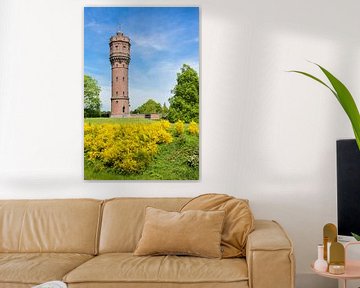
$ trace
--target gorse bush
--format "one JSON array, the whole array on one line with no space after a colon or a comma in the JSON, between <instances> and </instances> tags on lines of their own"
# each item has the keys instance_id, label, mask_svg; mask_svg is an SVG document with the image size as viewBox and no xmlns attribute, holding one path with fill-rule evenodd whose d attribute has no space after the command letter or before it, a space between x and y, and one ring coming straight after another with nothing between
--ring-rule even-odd
<instances>
[{"instance_id":1,"label":"gorse bush","mask_svg":"<svg viewBox=\"0 0 360 288\"><path fill-rule=\"evenodd\" d=\"M175 132L177 136L179 136L183 134L185 129L184 128L184 122L180 120L178 120L175 124Z\"/></svg>"},{"instance_id":2,"label":"gorse bush","mask_svg":"<svg viewBox=\"0 0 360 288\"><path fill-rule=\"evenodd\" d=\"M107 169L111 169L118 173L127 174L140 172L145 169L158 150L158 144L166 143L170 143L173 139L169 131L171 124L167 121L162 120L157 122L147 123L115 124L93 124L85 123L84 130L84 156L86 160L93 164L93 166L100 170Z\"/></svg>"},{"instance_id":3,"label":"gorse bush","mask_svg":"<svg viewBox=\"0 0 360 288\"><path fill-rule=\"evenodd\" d=\"M160 123L161 127L166 130L168 130L171 126L170 122L166 120L161 120Z\"/></svg>"},{"instance_id":4,"label":"gorse bush","mask_svg":"<svg viewBox=\"0 0 360 288\"><path fill-rule=\"evenodd\" d=\"M191 134L194 135L198 135L199 133L199 128L197 123L193 121L191 121L188 126L188 127L187 131Z\"/></svg>"}]
</instances>

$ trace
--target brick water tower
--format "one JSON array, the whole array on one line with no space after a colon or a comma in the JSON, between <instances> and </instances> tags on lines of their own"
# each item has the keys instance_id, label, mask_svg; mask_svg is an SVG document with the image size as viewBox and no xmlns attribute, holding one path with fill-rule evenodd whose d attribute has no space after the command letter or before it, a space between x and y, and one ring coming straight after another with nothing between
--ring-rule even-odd
<instances>
[{"instance_id":1,"label":"brick water tower","mask_svg":"<svg viewBox=\"0 0 360 288\"><path fill-rule=\"evenodd\" d=\"M126 36L121 32L117 32L116 35L112 36L109 43L110 47L110 59L112 70L112 83L111 106L111 117L128 117L130 114L129 106L128 79L128 69L130 61L130 38Z\"/></svg>"}]
</instances>

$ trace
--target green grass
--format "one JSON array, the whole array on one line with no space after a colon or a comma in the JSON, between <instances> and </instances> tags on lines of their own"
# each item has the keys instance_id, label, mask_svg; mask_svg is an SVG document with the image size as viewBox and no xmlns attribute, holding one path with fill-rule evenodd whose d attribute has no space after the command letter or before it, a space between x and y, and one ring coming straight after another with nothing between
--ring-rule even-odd
<instances>
[{"instance_id":1,"label":"green grass","mask_svg":"<svg viewBox=\"0 0 360 288\"><path fill-rule=\"evenodd\" d=\"M185 134L179 137L174 136L174 140L172 143L159 145L159 150L153 160L143 172L135 174L128 174L126 175L114 173L111 169L99 171L94 165L84 160L84 176L85 180L199 180L199 169L198 165L199 161L199 136ZM90 119L85 119L85 122L96 123L125 123L151 121L155 121L157 120L139 119L115 118L94 118Z\"/></svg>"}]
</instances>

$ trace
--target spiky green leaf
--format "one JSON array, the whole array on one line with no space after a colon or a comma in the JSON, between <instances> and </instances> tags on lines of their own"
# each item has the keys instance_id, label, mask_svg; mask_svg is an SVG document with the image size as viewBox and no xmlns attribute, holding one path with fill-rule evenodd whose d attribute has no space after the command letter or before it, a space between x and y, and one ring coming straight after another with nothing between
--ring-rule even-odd
<instances>
[{"instance_id":1,"label":"spiky green leaf","mask_svg":"<svg viewBox=\"0 0 360 288\"><path fill-rule=\"evenodd\" d=\"M287 72L291 72L301 74L306 76L320 83L326 87L334 94L337 99L338 97L338 96L334 90L329 86L321 80L318 78L306 72L295 70L291 70Z\"/></svg>"},{"instance_id":2,"label":"spiky green leaf","mask_svg":"<svg viewBox=\"0 0 360 288\"><path fill-rule=\"evenodd\" d=\"M360 235L353 233L351 233L354 238L358 241L360 241Z\"/></svg>"},{"instance_id":3,"label":"spiky green leaf","mask_svg":"<svg viewBox=\"0 0 360 288\"><path fill-rule=\"evenodd\" d=\"M351 122L359 149L360 149L360 115L354 99L349 91L344 84L328 71L320 65L316 64L322 71L328 79L336 92L338 96L337 98L348 116Z\"/></svg>"},{"instance_id":4,"label":"spiky green leaf","mask_svg":"<svg viewBox=\"0 0 360 288\"><path fill-rule=\"evenodd\" d=\"M360 150L360 115L358 109L354 100L351 94L344 84L328 71L320 65L313 63L318 66L328 79L330 82L333 88L332 88L324 82L318 78L308 73L301 71L293 70L288 72L292 72L304 75L320 83L329 89L334 95L337 99L347 115L351 123L359 150Z\"/></svg>"}]
</instances>

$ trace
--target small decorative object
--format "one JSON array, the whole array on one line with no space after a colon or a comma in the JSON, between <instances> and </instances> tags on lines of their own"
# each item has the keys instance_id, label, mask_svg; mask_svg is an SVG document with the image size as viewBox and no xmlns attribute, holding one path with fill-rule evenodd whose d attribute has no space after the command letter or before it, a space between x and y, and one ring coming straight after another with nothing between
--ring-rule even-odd
<instances>
[{"instance_id":1,"label":"small decorative object","mask_svg":"<svg viewBox=\"0 0 360 288\"><path fill-rule=\"evenodd\" d=\"M328 264L327 261L324 260L324 246L323 244L319 244L318 247L318 258L315 262L314 265L314 269L321 272L326 272L328 268Z\"/></svg>"},{"instance_id":2,"label":"small decorative object","mask_svg":"<svg viewBox=\"0 0 360 288\"><path fill-rule=\"evenodd\" d=\"M330 264L330 253L331 255L330 251L330 248L332 243L331 241L327 241L326 249L325 247L324 250L326 251L327 259L328 264Z\"/></svg>"},{"instance_id":3,"label":"small decorative object","mask_svg":"<svg viewBox=\"0 0 360 288\"><path fill-rule=\"evenodd\" d=\"M331 245L330 257L331 256L330 262L331 262L328 268L328 273L319 271L320 270L315 269L315 264L311 265L314 272L323 277L331 278L340 280L344 283L341 287L347 288L347 281L350 280L360 279L360 261L358 260L350 259L346 256L349 252L349 246L360 245L360 241L358 242L349 242L344 245L344 247L341 243L335 242ZM350 287L355 287L354 285Z\"/></svg>"},{"instance_id":4,"label":"small decorative object","mask_svg":"<svg viewBox=\"0 0 360 288\"><path fill-rule=\"evenodd\" d=\"M335 242L331 244L330 251L330 252L329 273L336 274L343 274L345 271L345 251L344 247L341 243Z\"/></svg>"},{"instance_id":5,"label":"small decorative object","mask_svg":"<svg viewBox=\"0 0 360 288\"><path fill-rule=\"evenodd\" d=\"M334 224L330 223L327 223L323 228L323 243L324 255L324 259L327 260L328 263L330 263L329 258L330 260L330 256L329 254L331 245L333 242L337 242L337 228Z\"/></svg>"},{"instance_id":6,"label":"small decorative object","mask_svg":"<svg viewBox=\"0 0 360 288\"><path fill-rule=\"evenodd\" d=\"M343 265L330 264L329 267L329 273L337 275L344 274L345 272L345 266Z\"/></svg>"}]
</instances>

